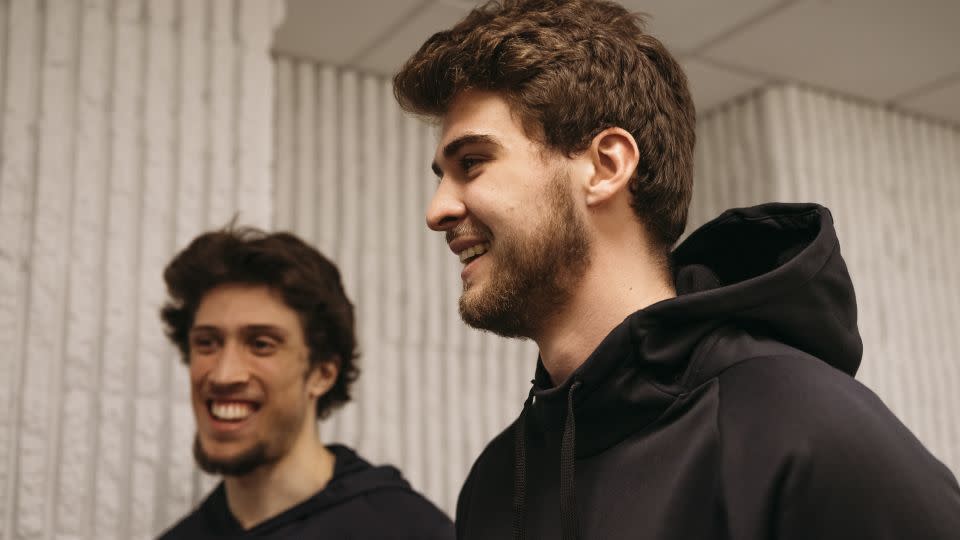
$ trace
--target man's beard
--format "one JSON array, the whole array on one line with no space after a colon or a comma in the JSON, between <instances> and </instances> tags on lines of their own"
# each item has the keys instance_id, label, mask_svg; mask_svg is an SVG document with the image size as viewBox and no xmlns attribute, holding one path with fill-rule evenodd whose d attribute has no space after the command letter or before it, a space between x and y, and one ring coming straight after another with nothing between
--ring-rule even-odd
<instances>
[{"instance_id":1,"label":"man's beard","mask_svg":"<svg viewBox=\"0 0 960 540\"><path fill-rule=\"evenodd\" d=\"M565 305L588 267L590 242L582 218L576 213L567 176L557 173L550 180L545 193L549 206L544 220L533 233L524 237L517 234L499 234L495 246L487 256L491 257L485 286L463 291L459 305L461 317L468 325L506 337L531 337L538 333L552 313Z\"/></svg>"},{"instance_id":2,"label":"man's beard","mask_svg":"<svg viewBox=\"0 0 960 540\"><path fill-rule=\"evenodd\" d=\"M275 464L290 452L305 421L305 410L296 407L281 414L274 413L268 422L270 426L270 439L259 440L242 452L228 458L216 458L207 453L201 442L199 434L195 436L193 450L195 461L200 469L210 474L218 474L226 476L244 476L262 466Z\"/></svg>"},{"instance_id":3,"label":"man's beard","mask_svg":"<svg viewBox=\"0 0 960 540\"><path fill-rule=\"evenodd\" d=\"M266 442L262 441L258 442L253 446L242 453L227 459L216 459L207 454L200 441L199 436L195 436L193 451L195 460L200 469L209 474L217 474L227 476L243 476L252 472L261 466L271 464L277 461L277 458L269 455Z\"/></svg>"}]
</instances>

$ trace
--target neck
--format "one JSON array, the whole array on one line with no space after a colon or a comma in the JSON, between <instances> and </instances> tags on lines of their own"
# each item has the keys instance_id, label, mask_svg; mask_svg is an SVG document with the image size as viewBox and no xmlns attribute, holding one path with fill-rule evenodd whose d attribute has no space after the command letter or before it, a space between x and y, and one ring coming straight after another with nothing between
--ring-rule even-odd
<instances>
[{"instance_id":1,"label":"neck","mask_svg":"<svg viewBox=\"0 0 960 540\"><path fill-rule=\"evenodd\" d=\"M651 265L649 259L638 257L634 254L644 252L632 248L619 251L594 249L590 266L582 279L577 285L569 302L552 316L534 339L538 345L542 361L554 384L561 385L580 366L610 332L631 314L657 302L677 296L672 284L660 269Z\"/></svg>"},{"instance_id":2,"label":"neck","mask_svg":"<svg viewBox=\"0 0 960 540\"><path fill-rule=\"evenodd\" d=\"M229 476L224 479L227 502L231 512L245 530L279 514L314 495L326 486L333 474L335 457L319 440L311 429L305 435L301 436L288 453L277 462L265 465L244 476Z\"/></svg>"}]
</instances>

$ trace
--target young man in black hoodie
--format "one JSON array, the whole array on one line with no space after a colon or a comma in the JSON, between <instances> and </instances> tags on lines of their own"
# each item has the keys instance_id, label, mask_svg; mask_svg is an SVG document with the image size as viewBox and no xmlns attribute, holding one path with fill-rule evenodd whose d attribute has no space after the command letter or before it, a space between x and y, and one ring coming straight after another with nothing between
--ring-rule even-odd
<instances>
[{"instance_id":1,"label":"young man in black hoodie","mask_svg":"<svg viewBox=\"0 0 960 540\"><path fill-rule=\"evenodd\" d=\"M433 167L440 180L426 214L429 227L442 233L463 264L460 312L467 324L502 335L533 338L541 349L532 390L516 422L491 442L476 461L459 497L456 524L460 539L819 539L960 538L960 490L955 479L854 375L861 359L854 294L827 209L813 204L777 204L727 211L670 252L684 228L691 194L695 114L683 72L661 43L643 31L642 22L611 1L506 0L481 6L448 31L434 34L394 77L394 92L404 109L438 120L442 129Z\"/></svg>"},{"instance_id":2,"label":"young man in black hoodie","mask_svg":"<svg viewBox=\"0 0 960 540\"><path fill-rule=\"evenodd\" d=\"M223 475L224 480L198 508L164 534L161 539L203 540L208 538L321 539L452 539L455 535L450 519L410 487L395 467L373 467L346 446L321 444L316 421L350 399L350 385L357 377L353 307L345 295L337 268L313 248L287 233L268 234L252 229L228 229L199 236L169 264L164 273L170 298L161 313L169 338L178 346L189 368L192 403L198 427L193 451L198 465L206 472Z\"/></svg>"}]
</instances>

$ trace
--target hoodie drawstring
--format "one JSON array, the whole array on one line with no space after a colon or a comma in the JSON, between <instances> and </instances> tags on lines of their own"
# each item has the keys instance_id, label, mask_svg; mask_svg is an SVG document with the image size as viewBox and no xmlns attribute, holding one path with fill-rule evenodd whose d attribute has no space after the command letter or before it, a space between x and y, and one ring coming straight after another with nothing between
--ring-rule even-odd
<instances>
[{"instance_id":1,"label":"hoodie drawstring","mask_svg":"<svg viewBox=\"0 0 960 540\"><path fill-rule=\"evenodd\" d=\"M526 416L533 400L534 388L532 386L514 429L515 444L514 471L513 504L513 540L524 540L524 532L526 488L526 453L525 449L526 431Z\"/></svg>"},{"instance_id":2,"label":"hoodie drawstring","mask_svg":"<svg viewBox=\"0 0 960 540\"><path fill-rule=\"evenodd\" d=\"M562 437L560 457L560 512L562 540L577 540L579 536L579 524L576 503L575 480L575 419L573 403L573 395L576 389L581 385L581 381L575 381L570 387L567 398L567 412Z\"/></svg>"},{"instance_id":3,"label":"hoodie drawstring","mask_svg":"<svg viewBox=\"0 0 960 540\"><path fill-rule=\"evenodd\" d=\"M575 481L575 454L576 430L573 403L573 393L581 386L581 381L575 381L570 387L567 397L567 413L562 436L560 458L560 512L562 540L577 540L579 536L579 522L576 504ZM513 503L513 540L524 540L524 532L526 503L526 416L533 400L533 389L531 389L514 429L515 441Z\"/></svg>"}]
</instances>

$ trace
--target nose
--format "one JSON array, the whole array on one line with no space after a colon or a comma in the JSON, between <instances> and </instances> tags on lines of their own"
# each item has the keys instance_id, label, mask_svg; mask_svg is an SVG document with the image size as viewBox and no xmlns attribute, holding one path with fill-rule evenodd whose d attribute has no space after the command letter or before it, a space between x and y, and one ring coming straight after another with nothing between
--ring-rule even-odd
<instances>
[{"instance_id":1,"label":"nose","mask_svg":"<svg viewBox=\"0 0 960 540\"><path fill-rule=\"evenodd\" d=\"M466 207L463 201L459 190L453 181L446 178L442 178L427 208L426 221L429 228L435 231L445 231L451 229L463 220L466 214Z\"/></svg>"},{"instance_id":2,"label":"nose","mask_svg":"<svg viewBox=\"0 0 960 540\"><path fill-rule=\"evenodd\" d=\"M208 377L210 383L219 386L232 385L246 383L248 379L249 375L243 356L242 347L231 341L227 341L224 345L216 359L216 363Z\"/></svg>"}]
</instances>

